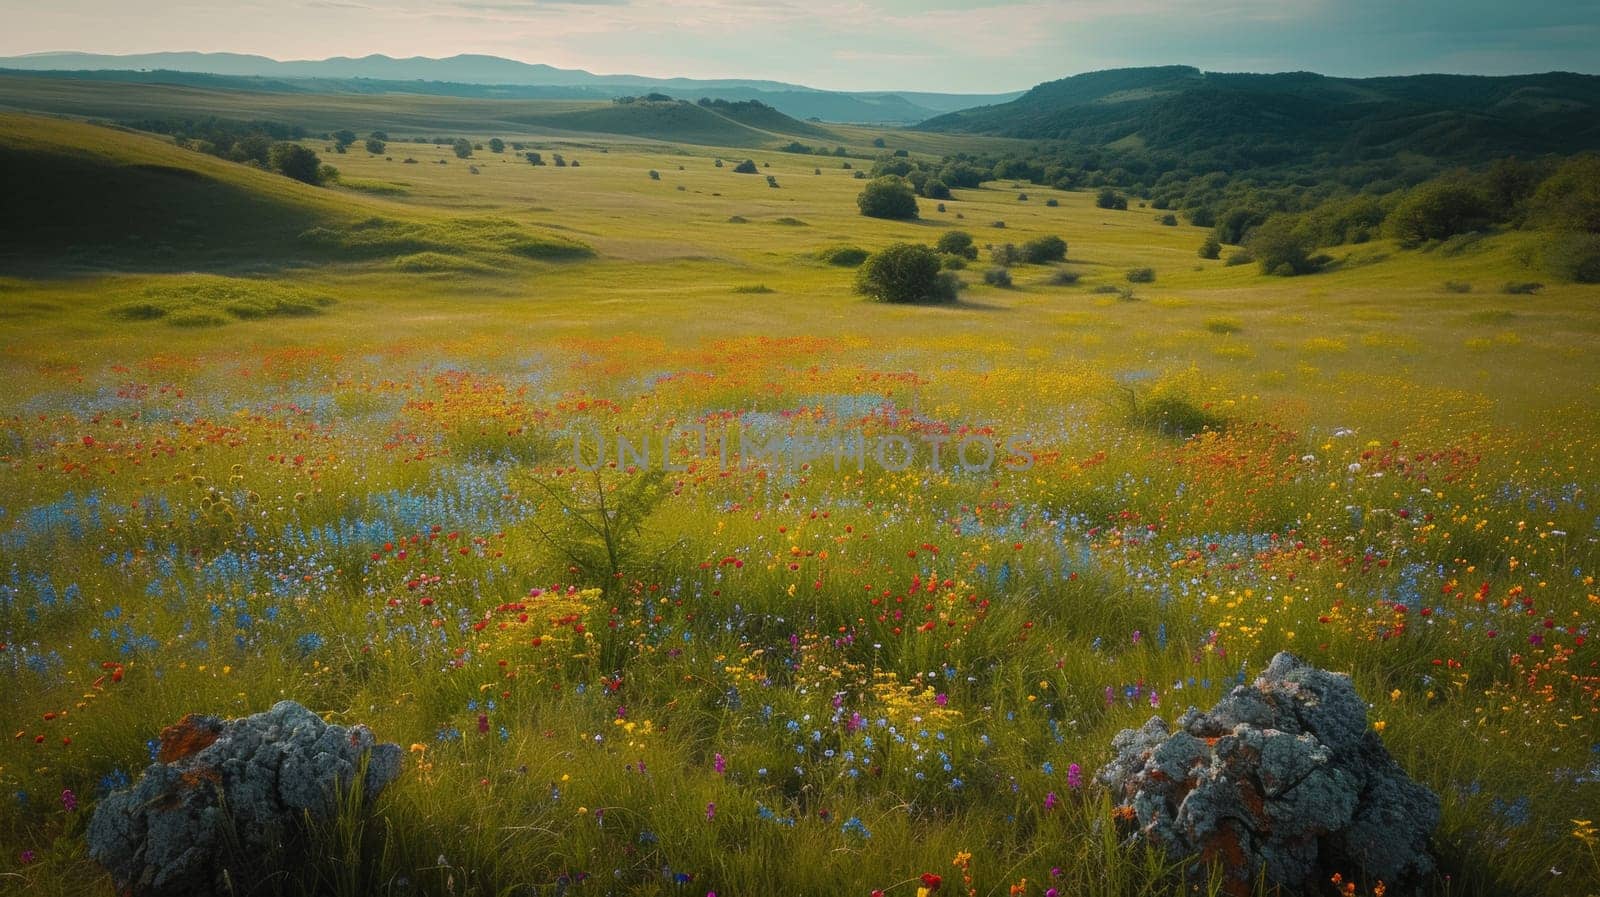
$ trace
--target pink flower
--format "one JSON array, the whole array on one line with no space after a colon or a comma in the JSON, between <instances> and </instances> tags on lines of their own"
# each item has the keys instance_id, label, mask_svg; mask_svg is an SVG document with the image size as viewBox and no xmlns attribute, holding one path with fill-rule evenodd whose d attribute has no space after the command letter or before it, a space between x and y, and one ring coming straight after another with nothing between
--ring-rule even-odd
<instances>
[{"instance_id":1,"label":"pink flower","mask_svg":"<svg viewBox=\"0 0 1600 897\"><path fill-rule=\"evenodd\" d=\"M716 813L716 806L715 802L709 802L706 807L705 815L708 822L714 820Z\"/></svg>"},{"instance_id":2,"label":"pink flower","mask_svg":"<svg viewBox=\"0 0 1600 897\"><path fill-rule=\"evenodd\" d=\"M944 693L939 693L935 698L935 702L938 706L943 707L947 705L948 701L948 696Z\"/></svg>"},{"instance_id":3,"label":"pink flower","mask_svg":"<svg viewBox=\"0 0 1600 897\"><path fill-rule=\"evenodd\" d=\"M74 812L78 807L78 801L73 791L69 789L64 789L61 795L61 800L63 805L67 812Z\"/></svg>"},{"instance_id":4,"label":"pink flower","mask_svg":"<svg viewBox=\"0 0 1600 897\"><path fill-rule=\"evenodd\" d=\"M479 733L485 734L489 732L489 720L487 714L479 714L477 724L477 726Z\"/></svg>"},{"instance_id":5,"label":"pink flower","mask_svg":"<svg viewBox=\"0 0 1600 897\"><path fill-rule=\"evenodd\" d=\"M719 753L714 754L713 767L716 773L721 774L725 773L726 769L726 762L724 756Z\"/></svg>"},{"instance_id":6,"label":"pink flower","mask_svg":"<svg viewBox=\"0 0 1600 897\"><path fill-rule=\"evenodd\" d=\"M1046 794L1044 802L1044 806L1046 810L1050 810L1054 808L1057 802L1057 798L1055 793L1052 791Z\"/></svg>"},{"instance_id":7,"label":"pink flower","mask_svg":"<svg viewBox=\"0 0 1600 897\"><path fill-rule=\"evenodd\" d=\"M1068 768L1067 779L1069 787L1075 790L1081 788L1082 784L1082 769L1079 763L1071 763Z\"/></svg>"},{"instance_id":8,"label":"pink flower","mask_svg":"<svg viewBox=\"0 0 1600 897\"><path fill-rule=\"evenodd\" d=\"M28 865L34 862L36 858L36 855L34 851L25 849L20 852L19 859L21 865Z\"/></svg>"}]
</instances>

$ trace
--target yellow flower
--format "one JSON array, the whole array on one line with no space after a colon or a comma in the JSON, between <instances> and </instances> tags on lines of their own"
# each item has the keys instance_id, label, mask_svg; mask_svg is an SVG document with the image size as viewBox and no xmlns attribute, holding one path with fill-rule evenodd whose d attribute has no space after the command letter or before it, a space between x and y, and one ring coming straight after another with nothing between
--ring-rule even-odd
<instances>
[{"instance_id":1,"label":"yellow flower","mask_svg":"<svg viewBox=\"0 0 1600 897\"><path fill-rule=\"evenodd\" d=\"M1386 722L1382 720L1374 722L1374 729L1380 734L1384 732L1386 728Z\"/></svg>"}]
</instances>

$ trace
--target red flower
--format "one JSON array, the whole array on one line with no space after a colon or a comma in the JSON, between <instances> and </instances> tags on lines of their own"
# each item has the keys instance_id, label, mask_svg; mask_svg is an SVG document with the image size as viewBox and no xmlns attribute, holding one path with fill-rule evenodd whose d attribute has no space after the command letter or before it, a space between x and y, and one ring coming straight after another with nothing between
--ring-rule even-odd
<instances>
[{"instance_id":1,"label":"red flower","mask_svg":"<svg viewBox=\"0 0 1600 897\"><path fill-rule=\"evenodd\" d=\"M921 877L922 884L931 891L937 891L940 887L942 883L942 878L938 875L931 873L924 873Z\"/></svg>"}]
</instances>

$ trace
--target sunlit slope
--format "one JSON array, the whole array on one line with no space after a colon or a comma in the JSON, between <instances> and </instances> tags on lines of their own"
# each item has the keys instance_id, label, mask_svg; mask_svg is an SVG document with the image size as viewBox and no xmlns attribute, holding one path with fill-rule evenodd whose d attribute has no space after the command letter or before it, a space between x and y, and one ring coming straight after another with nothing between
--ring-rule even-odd
<instances>
[{"instance_id":1,"label":"sunlit slope","mask_svg":"<svg viewBox=\"0 0 1600 897\"><path fill-rule=\"evenodd\" d=\"M0 115L0 160L7 210L0 228L0 264L14 271L41 269L158 270L280 268L303 262L389 261L419 252L483 262L573 258L590 254L582 244L539 233L505 218L446 218L347 193L311 186L271 172L182 149L157 138L94 125L21 115Z\"/></svg>"}]
</instances>

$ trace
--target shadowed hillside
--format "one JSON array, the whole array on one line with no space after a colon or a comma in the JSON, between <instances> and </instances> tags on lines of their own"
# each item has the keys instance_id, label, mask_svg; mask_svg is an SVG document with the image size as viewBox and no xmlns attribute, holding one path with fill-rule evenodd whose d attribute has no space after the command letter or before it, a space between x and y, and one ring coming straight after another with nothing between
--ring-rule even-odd
<instances>
[{"instance_id":1,"label":"shadowed hillside","mask_svg":"<svg viewBox=\"0 0 1600 897\"><path fill-rule=\"evenodd\" d=\"M182 149L159 139L111 128L28 116L0 115L0 169L7 210L0 227L0 267L13 272L71 269L163 271L279 268L307 261L330 259L377 260L424 252L490 263L581 257L590 253L583 245L532 231L504 218L423 218L389 206L299 183L281 175Z\"/></svg>"},{"instance_id":2,"label":"shadowed hillside","mask_svg":"<svg viewBox=\"0 0 1600 897\"><path fill-rule=\"evenodd\" d=\"M1415 153L1445 160L1478 160L1506 154L1566 153L1594 147L1600 139L1600 77L1562 73L1506 77L1434 75L1364 79L1333 78L1311 73L1257 74L1206 73L1185 65L1095 72L1039 85L1015 101L943 115L923 123L920 128L938 131L1068 140L1093 145L1137 146L1150 151L1209 152L1247 163L1270 164L1316 154L1351 160Z\"/></svg>"}]
</instances>

